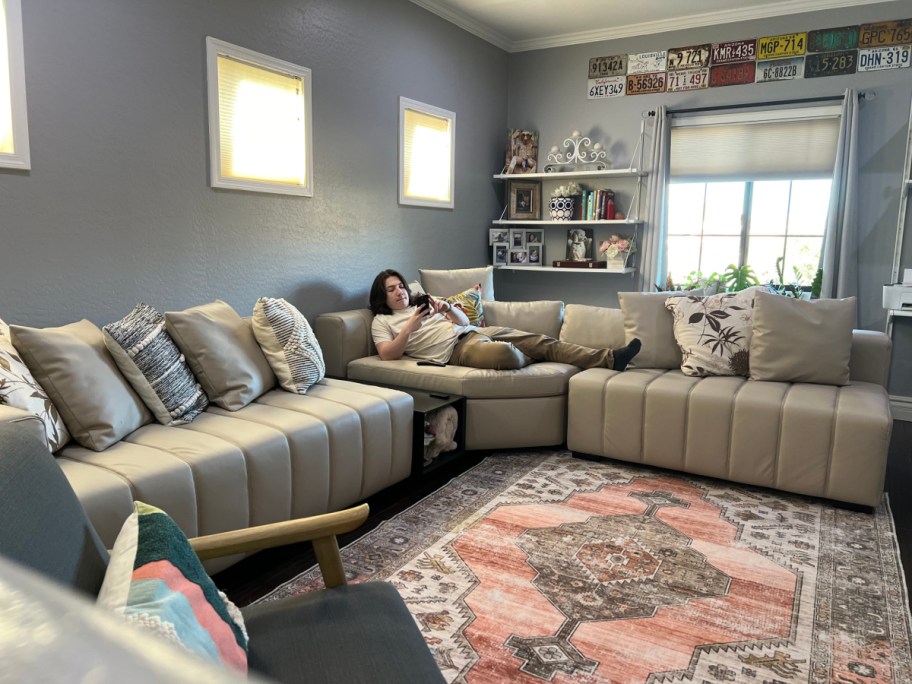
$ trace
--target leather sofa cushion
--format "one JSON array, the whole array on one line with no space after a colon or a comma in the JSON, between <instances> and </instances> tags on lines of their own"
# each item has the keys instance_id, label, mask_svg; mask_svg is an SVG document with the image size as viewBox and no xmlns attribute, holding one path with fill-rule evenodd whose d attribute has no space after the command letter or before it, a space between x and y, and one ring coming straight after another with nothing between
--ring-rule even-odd
<instances>
[{"instance_id":1,"label":"leather sofa cushion","mask_svg":"<svg viewBox=\"0 0 912 684\"><path fill-rule=\"evenodd\" d=\"M482 300L494 300L493 267L489 265L484 267L475 268L443 270L419 269L419 274L423 291L429 293L433 296L447 297L458 294L478 284L482 285Z\"/></svg>"},{"instance_id":2,"label":"leather sofa cushion","mask_svg":"<svg viewBox=\"0 0 912 684\"><path fill-rule=\"evenodd\" d=\"M805 301L774 294L761 292L756 296L750 356L750 376L752 380L819 383L839 386L849 384L849 365L852 343L852 331L856 316L856 298Z\"/></svg>"},{"instance_id":3,"label":"leather sofa cushion","mask_svg":"<svg viewBox=\"0 0 912 684\"><path fill-rule=\"evenodd\" d=\"M684 292L661 292L655 293L619 292L618 297L623 317L626 343L637 337L642 341L641 351L630 364L630 368L648 368L667 369L680 368L682 361L682 354L674 335L674 321L672 313L665 308L665 301L668 297L685 296Z\"/></svg>"},{"instance_id":4,"label":"leather sofa cushion","mask_svg":"<svg viewBox=\"0 0 912 684\"><path fill-rule=\"evenodd\" d=\"M101 451L116 443L124 436L152 420L152 415L121 374L105 346L102 331L87 319L61 327L41 329L11 326L11 336L14 346L24 358L27 366L41 386L46 389L51 400L60 413L72 437L80 444L95 451Z\"/></svg>"},{"instance_id":5,"label":"leather sofa cushion","mask_svg":"<svg viewBox=\"0 0 912 684\"><path fill-rule=\"evenodd\" d=\"M350 363L348 369L349 378L364 382L406 387L444 394L464 396L471 399L547 397L566 394L568 380L581 369L561 363L548 362L534 363L519 370L501 371L450 365L442 368L418 367L415 360L408 358L392 361L382 361L378 355L356 360Z\"/></svg>"},{"instance_id":6,"label":"leather sofa cushion","mask_svg":"<svg viewBox=\"0 0 912 684\"><path fill-rule=\"evenodd\" d=\"M567 304L564 310L564 320L560 332L559 340L595 349L608 348L615 349L625 345L625 334L621 310L602 307L576 304Z\"/></svg>"},{"instance_id":7,"label":"leather sofa cushion","mask_svg":"<svg viewBox=\"0 0 912 684\"><path fill-rule=\"evenodd\" d=\"M189 365L211 401L228 410L239 410L276 385L276 378L252 331L251 321L243 319L226 302L218 301L177 312L166 312L165 317L167 330L186 358Z\"/></svg>"},{"instance_id":8,"label":"leather sofa cushion","mask_svg":"<svg viewBox=\"0 0 912 684\"><path fill-rule=\"evenodd\" d=\"M529 332L547 335L556 339L559 337L564 317L564 304L560 301L541 300L524 302L499 302L495 301L485 302L485 319L487 325L506 327Z\"/></svg>"}]
</instances>

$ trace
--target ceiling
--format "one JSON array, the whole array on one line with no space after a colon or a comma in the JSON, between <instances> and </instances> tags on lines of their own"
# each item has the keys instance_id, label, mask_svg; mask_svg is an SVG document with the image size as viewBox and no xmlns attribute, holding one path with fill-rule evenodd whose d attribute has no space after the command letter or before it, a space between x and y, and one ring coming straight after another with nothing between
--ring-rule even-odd
<instances>
[{"instance_id":1,"label":"ceiling","mask_svg":"<svg viewBox=\"0 0 912 684\"><path fill-rule=\"evenodd\" d=\"M411 1L509 52L515 52L577 44L691 28L814 11L872 4L886 4L881 0L784 0L769 2L741 0L565 0L418 0Z\"/></svg>"}]
</instances>

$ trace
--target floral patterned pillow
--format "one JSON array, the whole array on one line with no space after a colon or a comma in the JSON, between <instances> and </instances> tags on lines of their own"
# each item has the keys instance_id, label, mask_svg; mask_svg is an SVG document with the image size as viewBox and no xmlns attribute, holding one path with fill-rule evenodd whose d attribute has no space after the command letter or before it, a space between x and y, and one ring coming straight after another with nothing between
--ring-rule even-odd
<instances>
[{"instance_id":1,"label":"floral patterned pillow","mask_svg":"<svg viewBox=\"0 0 912 684\"><path fill-rule=\"evenodd\" d=\"M59 413L44 390L34 378L12 344L8 325L0 319L0 403L24 410L35 415L44 423L49 449L54 453L70 440L70 436Z\"/></svg>"},{"instance_id":2,"label":"floral patterned pillow","mask_svg":"<svg viewBox=\"0 0 912 684\"><path fill-rule=\"evenodd\" d=\"M666 298L665 307L673 313L674 336L683 356L681 370L685 375L694 376L723 375L749 375L749 349L752 332L752 322L756 288L734 293L724 293L703 297L696 296L672 297Z\"/></svg>"},{"instance_id":3,"label":"floral patterned pillow","mask_svg":"<svg viewBox=\"0 0 912 684\"><path fill-rule=\"evenodd\" d=\"M482 299L482 284L476 284L475 286L463 292L443 299L452 305L462 310L466 315L470 324L480 327L484 327L485 323Z\"/></svg>"}]
</instances>

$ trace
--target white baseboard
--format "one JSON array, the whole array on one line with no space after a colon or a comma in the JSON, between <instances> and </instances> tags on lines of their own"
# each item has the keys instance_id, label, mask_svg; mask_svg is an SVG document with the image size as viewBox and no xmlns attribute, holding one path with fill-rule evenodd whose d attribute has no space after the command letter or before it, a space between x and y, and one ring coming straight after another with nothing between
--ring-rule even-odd
<instances>
[{"instance_id":1,"label":"white baseboard","mask_svg":"<svg viewBox=\"0 0 912 684\"><path fill-rule=\"evenodd\" d=\"M891 409L894 420L898 420L912 422L912 397L891 395L890 397Z\"/></svg>"}]
</instances>

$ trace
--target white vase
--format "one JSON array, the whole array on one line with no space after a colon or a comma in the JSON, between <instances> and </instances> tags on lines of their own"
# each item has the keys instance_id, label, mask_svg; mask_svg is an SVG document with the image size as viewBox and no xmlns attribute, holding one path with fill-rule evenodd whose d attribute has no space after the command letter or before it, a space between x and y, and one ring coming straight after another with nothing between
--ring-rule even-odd
<instances>
[{"instance_id":1,"label":"white vase","mask_svg":"<svg viewBox=\"0 0 912 684\"><path fill-rule=\"evenodd\" d=\"M567 221L573 219L575 202L573 197L552 197L549 202L549 209L552 220Z\"/></svg>"}]
</instances>

